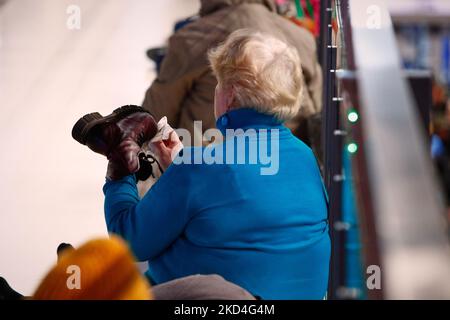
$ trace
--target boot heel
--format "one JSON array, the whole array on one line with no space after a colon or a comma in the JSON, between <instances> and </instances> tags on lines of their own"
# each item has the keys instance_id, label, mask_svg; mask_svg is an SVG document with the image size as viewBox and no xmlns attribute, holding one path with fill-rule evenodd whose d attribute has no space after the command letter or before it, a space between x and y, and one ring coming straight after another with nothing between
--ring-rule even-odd
<instances>
[{"instance_id":1,"label":"boot heel","mask_svg":"<svg viewBox=\"0 0 450 320\"><path fill-rule=\"evenodd\" d=\"M97 123L101 120L104 119L102 115L96 112L97 113L94 113L88 114L79 119L74 126L72 130L72 136L75 140L84 145L85 145L87 139L87 135L90 129Z\"/></svg>"}]
</instances>

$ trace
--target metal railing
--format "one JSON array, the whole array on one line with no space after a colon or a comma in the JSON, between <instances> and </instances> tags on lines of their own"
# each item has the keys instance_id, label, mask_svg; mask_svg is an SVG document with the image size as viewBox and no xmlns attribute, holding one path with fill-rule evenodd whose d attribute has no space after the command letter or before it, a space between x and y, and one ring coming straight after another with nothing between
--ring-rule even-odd
<instances>
[{"instance_id":1,"label":"metal railing","mask_svg":"<svg viewBox=\"0 0 450 320\"><path fill-rule=\"evenodd\" d=\"M411 299L450 298L450 250L444 206L429 153L426 137L410 90L403 74L391 19L384 0L342 0L338 1L344 38L346 70L335 72L339 79L337 84L325 77L324 104L325 174L331 201L336 198L332 193L341 190L333 185L332 178L336 173L339 154L331 154L336 148L332 134L335 130L348 131L358 148L352 156L352 176L355 182L365 266L380 266L382 280L380 289L367 291L369 299ZM347 130L335 121L350 108L357 109L361 118ZM339 269L340 257L335 257L331 269L331 297L342 283ZM343 237L335 229L333 236L335 255L339 253ZM333 58L327 53L323 58L326 77ZM339 218L339 212L330 210L331 222ZM330 100L337 91L337 105ZM340 85L342 90L334 91Z\"/></svg>"}]
</instances>

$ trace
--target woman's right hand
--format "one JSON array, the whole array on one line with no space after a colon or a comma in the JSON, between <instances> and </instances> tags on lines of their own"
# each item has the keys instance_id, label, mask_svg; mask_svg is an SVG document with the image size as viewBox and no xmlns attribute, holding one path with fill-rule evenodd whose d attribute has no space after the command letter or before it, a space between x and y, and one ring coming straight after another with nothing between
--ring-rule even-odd
<instances>
[{"instance_id":1,"label":"woman's right hand","mask_svg":"<svg viewBox=\"0 0 450 320\"><path fill-rule=\"evenodd\" d=\"M168 139L154 142L151 143L151 148L153 152L158 159L163 169L166 170L172 162L174 158L175 158L182 149L184 147L177 134L174 130L170 134Z\"/></svg>"}]
</instances>

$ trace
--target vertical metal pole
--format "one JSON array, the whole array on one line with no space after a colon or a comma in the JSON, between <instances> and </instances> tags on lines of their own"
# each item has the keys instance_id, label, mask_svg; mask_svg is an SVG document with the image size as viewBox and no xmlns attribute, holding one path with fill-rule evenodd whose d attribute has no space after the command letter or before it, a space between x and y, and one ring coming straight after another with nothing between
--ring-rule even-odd
<instances>
[{"instance_id":1,"label":"vertical metal pole","mask_svg":"<svg viewBox=\"0 0 450 320\"><path fill-rule=\"evenodd\" d=\"M326 8L329 7L329 0L322 0L320 3L320 27L318 41L318 60L321 64L323 67L324 57L324 45L326 42L328 34L328 29L326 20L325 22Z\"/></svg>"},{"instance_id":2,"label":"vertical metal pole","mask_svg":"<svg viewBox=\"0 0 450 320\"><path fill-rule=\"evenodd\" d=\"M341 221L341 183L344 178L342 174L342 139L340 135L335 134L339 128L339 109L340 97L337 96L335 72L336 66L336 49L333 45L332 40L332 12L333 0L323 0L321 6L321 35L320 39L321 61L324 85L323 88L322 140L324 159L324 178L330 201L329 210L330 235L332 243L332 252L330 266L330 273L328 294L330 299L334 299L338 298L337 293L338 289L344 285L344 259L343 255L344 243L344 232L336 229L337 222Z\"/></svg>"}]
</instances>

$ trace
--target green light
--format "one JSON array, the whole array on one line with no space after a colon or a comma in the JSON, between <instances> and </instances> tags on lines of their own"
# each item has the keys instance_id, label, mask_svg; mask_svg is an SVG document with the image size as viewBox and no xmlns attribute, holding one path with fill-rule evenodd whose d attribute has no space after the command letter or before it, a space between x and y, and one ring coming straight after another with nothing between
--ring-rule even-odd
<instances>
[{"instance_id":1,"label":"green light","mask_svg":"<svg viewBox=\"0 0 450 320\"><path fill-rule=\"evenodd\" d=\"M355 143L351 143L349 144L348 144L347 148L348 152L353 154L357 152L358 148L358 145Z\"/></svg>"},{"instance_id":2,"label":"green light","mask_svg":"<svg viewBox=\"0 0 450 320\"><path fill-rule=\"evenodd\" d=\"M352 123L354 123L358 121L359 117L358 113L356 111L352 111L348 113L348 120Z\"/></svg>"}]
</instances>

